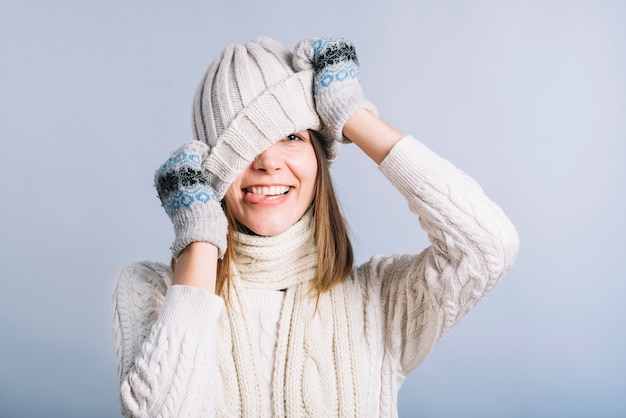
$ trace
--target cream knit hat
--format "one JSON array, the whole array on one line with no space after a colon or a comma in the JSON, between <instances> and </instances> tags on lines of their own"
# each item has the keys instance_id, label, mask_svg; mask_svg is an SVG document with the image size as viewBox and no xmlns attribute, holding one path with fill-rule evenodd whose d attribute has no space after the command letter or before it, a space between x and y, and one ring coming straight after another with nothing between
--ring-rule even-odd
<instances>
[{"instance_id":1,"label":"cream knit hat","mask_svg":"<svg viewBox=\"0 0 626 418\"><path fill-rule=\"evenodd\" d=\"M208 144L211 150L203 165L207 172L209 182L214 188L220 200L232 182L257 156L276 142L290 134L305 129L320 130L321 123L315 108L312 91L314 71L293 72L292 63L292 54L281 44L271 38L259 38L244 44L231 45L222 50L207 71L196 92L193 107L194 138ZM336 157L337 147L331 144L327 148L328 159L332 161Z\"/></svg>"}]
</instances>

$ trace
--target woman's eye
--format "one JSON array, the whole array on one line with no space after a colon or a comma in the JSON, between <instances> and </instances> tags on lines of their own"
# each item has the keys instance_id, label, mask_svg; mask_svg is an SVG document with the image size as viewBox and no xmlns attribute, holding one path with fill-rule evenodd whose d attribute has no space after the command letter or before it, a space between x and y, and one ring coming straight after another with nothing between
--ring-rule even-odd
<instances>
[{"instance_id":1,"label":"woman's eye","mask_svg":"<svg viewBox=\"0 0 626 418\"><path fill-rule=\"evenodd\" d=\"M303 139L299 136L295 134L290 134L285 138L289 141L295 141Z\"/></svg>"}]
</instances>

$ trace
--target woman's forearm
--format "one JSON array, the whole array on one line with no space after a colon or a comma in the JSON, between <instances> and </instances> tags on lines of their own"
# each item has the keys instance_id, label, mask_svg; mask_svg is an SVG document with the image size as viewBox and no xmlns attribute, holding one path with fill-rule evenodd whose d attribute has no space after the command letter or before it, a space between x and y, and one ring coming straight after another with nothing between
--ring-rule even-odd
<instances>
[{"instance_id":1,"label":"woman's forearm","mask_svg":"<svg viewBox=\"0 0 626 418\"><path fill-rule=\"evenodd\" d=\"M358 111L348 119L343 129L343 134L360 148L373 160L378 164L382 162L389 152L398 141L405 136L397 130L372 113L363 109Z\"/></svg>"},{"instance_id":2,"label":"woman's forearm","mask_svg":"<svg viewBox=\"0 0 626 418\"><path fill-rule=\"evenodd\" d=\"M217 271L218 250L216 246L210 243L204 242L193 242L184 249L176 260L174 266L174 273L172 281L172 285L184 285L202 288L215 294L215 286Z\"/></svg>"}]
</instances>

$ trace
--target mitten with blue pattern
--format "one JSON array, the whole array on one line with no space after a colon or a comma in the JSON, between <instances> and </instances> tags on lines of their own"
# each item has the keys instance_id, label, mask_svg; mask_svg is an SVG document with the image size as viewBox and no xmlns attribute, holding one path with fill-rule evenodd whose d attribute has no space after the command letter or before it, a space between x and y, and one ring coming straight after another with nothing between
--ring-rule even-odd
<instances>
[{"instance_id":1,"label":"mitten with blue pattern","mask_svg":"<svg viewBox=\"0 0 626 418\"><path fill-rule=\"evenodd\" d=\"M227 246L227 220L219 201L213 189L207 180L202 167L202 162L209 154L209 147L202 142L194 140L186 143L174 152L166 162L159 167L155 174L154 180L158 195L167 214L173 223L175 235L175 239L172 246L172 253L175 258L191 243L199 241L212 243L219 249L219 258L222 258Z\"/></svg>"},{"instance_id":2,"label":"mitten with blue pattern","mask_svg":"<svg viewBox=\"0 0 626 418\"><path fill-rule=\"evenodd\" d=\"M363 90L358 79L359 65L355 49L351 42L345 39L337 38L311 38L300 41L295 47L293 57L293 66L296 71L311 70L315 71L313 91L315 100L316 110L327 130L326 135L340 142L347 143L351 142L342 134L344 125L351 116L360 109L366 109L377 115L376 107L365 98Z\"/></svg>"}]
</instances>

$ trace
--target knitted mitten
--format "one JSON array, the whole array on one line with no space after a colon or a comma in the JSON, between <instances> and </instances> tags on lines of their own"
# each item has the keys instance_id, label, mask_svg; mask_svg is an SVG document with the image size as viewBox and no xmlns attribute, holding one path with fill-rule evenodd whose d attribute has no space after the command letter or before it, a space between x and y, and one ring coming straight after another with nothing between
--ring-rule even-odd
<instances>
[{"instance_id":1,"label":"knitted mitten","mask_svg":"<svg viewBox=\"0 0 626 418\"><path fill-rule=\"evenodd\" d=\"M171 156L156 172L154 180L158 195L167 214L174 225L175 239L172 246L173 257L177 257L190 243L198 241L209 242L218 247L221 259L226 249L227 221L224 213L213 189L207 181L202 168L202 161L208 156L209 148L206 144L194 140L186 143L174 152Z\"/></svg>"},{"instance_id":2,"label":"knitted mitten","mask_svg":"<svg viewBox=\"0 0 626 418\"><path fill-rule=\"evenodd\" d=\"M351 142L341 133L346 122L357 110L366 109L376 114L376 107L365 98L363 91L358 79L359 65L355 49L351 42L345 39L337 38L310 38L301 41L295 46L293 57L293 66L296 71L315 70L313 93L315 98L316 110L327 130L326 134L338 141L345 143Z\"/></svg>"}]
</instances>

